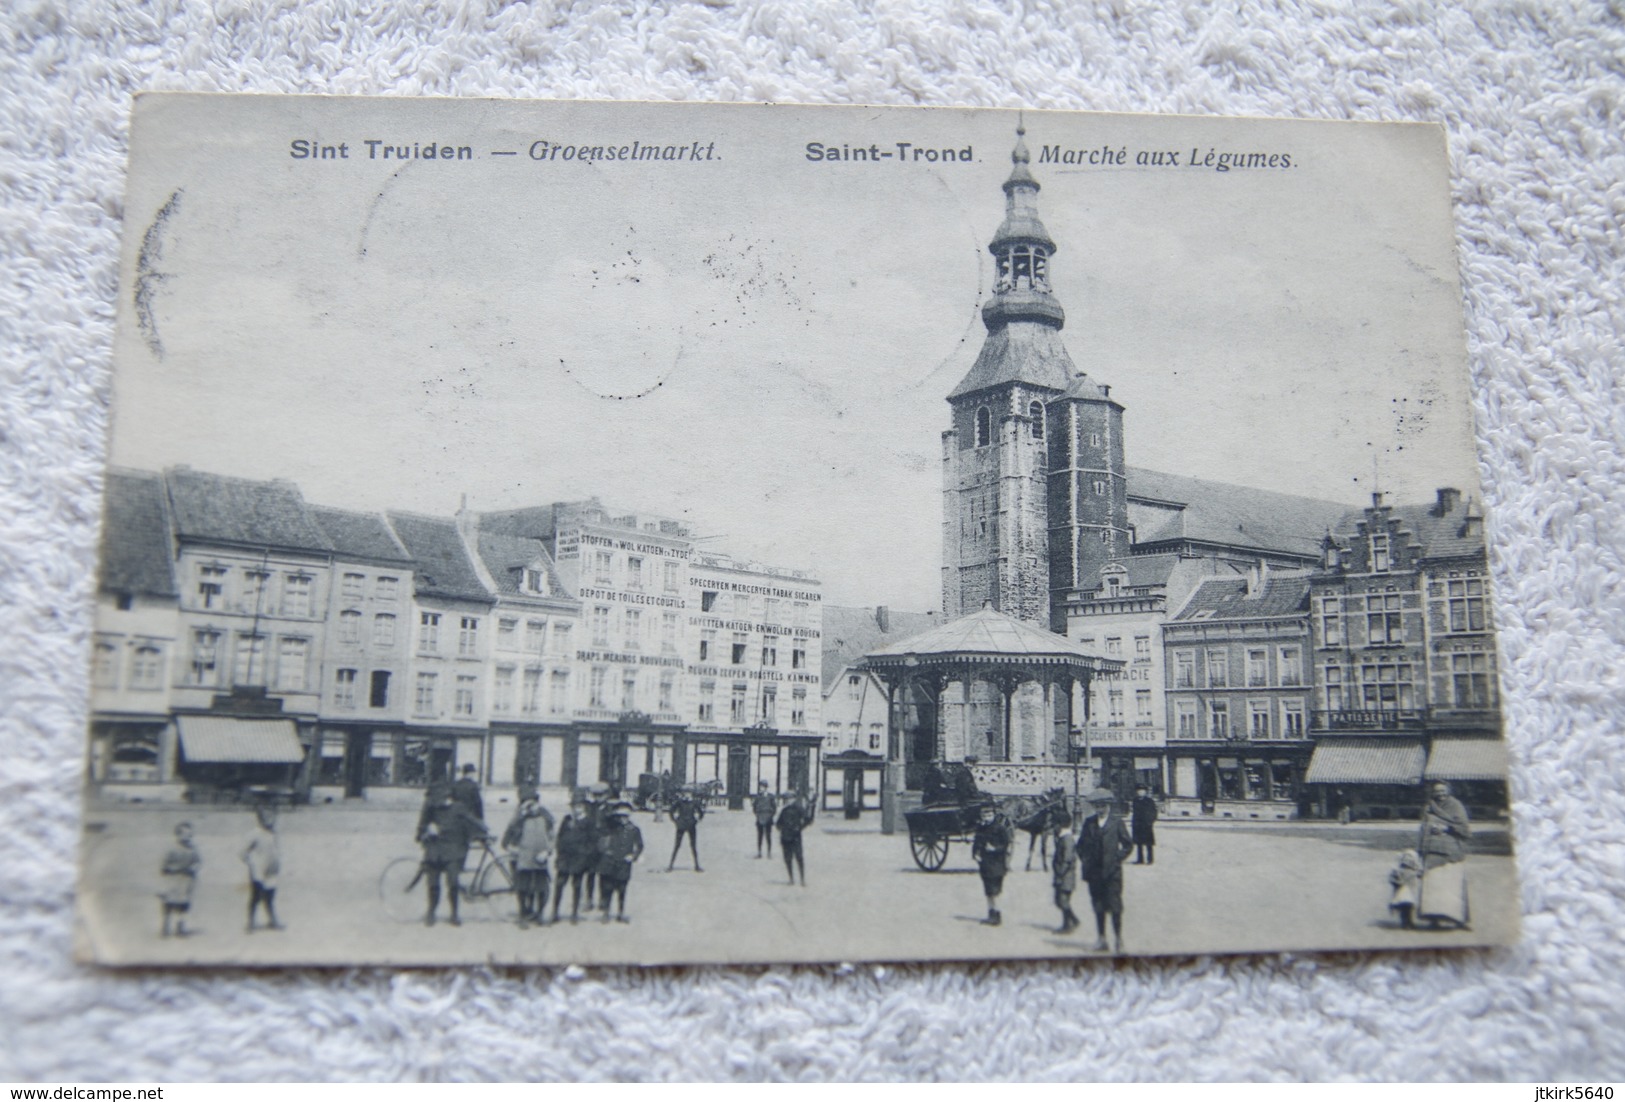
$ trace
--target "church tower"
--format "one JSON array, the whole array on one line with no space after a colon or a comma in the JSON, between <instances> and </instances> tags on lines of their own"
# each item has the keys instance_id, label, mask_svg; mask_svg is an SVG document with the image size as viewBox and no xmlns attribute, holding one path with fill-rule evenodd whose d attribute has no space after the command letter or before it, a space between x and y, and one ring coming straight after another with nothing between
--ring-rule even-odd
<instances>
[{"instance_id":1,"label":"church tower","mask_svg":"<svg viewBox=\"0 0 1625 1102\"><path fill-rule=\"evenodd\" d=\"M1060 337L1066 314L1050 289L1050 259L1057 249L1037 214L1038 183L1030 171L1023 127L1018 127L1012 169L1004 185L1006 213L988 248L994 258L994 291L982 309L987 338L969 373L948 396L953 425L944 435L944 615L950 619L976 611L985 604L1053 630L1063 629L1065 592L1098 584L1100 567L1127 554L1126 485L1123 476L1122 407L1075 367Z\"/></svg>"}]
</instances>

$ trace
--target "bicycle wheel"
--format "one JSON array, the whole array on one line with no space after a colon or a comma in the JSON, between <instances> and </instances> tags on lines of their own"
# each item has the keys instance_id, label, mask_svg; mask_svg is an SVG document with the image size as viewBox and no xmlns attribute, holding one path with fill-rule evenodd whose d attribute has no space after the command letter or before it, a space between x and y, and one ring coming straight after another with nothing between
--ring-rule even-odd
<instances>
[{"instance_id":1,"label":"bicycle wheel","mask_svg":"<svg viewBox=\"0 0 1625 1102\"><path fill-rule=\"evenodd\" d=\"M403 923L421 921L426 911L426 890L423 883L422 862L419 857L401 857L388 864L379 879L379 896L385 914L394 921Z\"/></svg>"},{"instance_id":2,"label":"bicycle wheel","mask_svg":"<svg viewBox=\"0 0 1625 1102\"><path fill-rule=\"evenodd\" d=\"M469 915L483 921L509 921L517 918L517 895L512 871L503 859L497 858L483 864L478 870L471 885L464 891L464 899Z\"/></svg>"}]
</instances>

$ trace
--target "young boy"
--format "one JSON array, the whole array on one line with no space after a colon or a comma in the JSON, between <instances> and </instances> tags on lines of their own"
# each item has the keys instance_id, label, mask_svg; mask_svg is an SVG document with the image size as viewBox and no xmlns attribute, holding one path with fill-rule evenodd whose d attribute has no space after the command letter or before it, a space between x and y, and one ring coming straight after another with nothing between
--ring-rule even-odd
<instances>
[{"instance_id":1,"label":"young boy","mask_svg":"<svg viewBox=\"0 0 1625 1102\"><path fill-rule=\"evenodd\" d=\"M1052 883L1055 903L1062 914L1062 923L1057 932L1062 935L1070 934L1080 923L1071 906L1071 897L1076 887L1077 877L1077 862L1076 843L1070 815L1056 820L1053 838Z\"/></svg>"},{"instance_id":2,"label":"young boy","mask_svg":"<svg viewBox=\"0 0 1625 1102\"><path fill-rule=\"evenodd\" d=\"M998 926L1002 921L1002 915L997 906L1008 869L1008 856L1013 840L1012 828L992 804L984 804L980 811L980 824L974 836L972 848L973 859L977 862L988 909L987 917L982 920L983 925Z\"/></svg>"},{"instance_id":3,"label":"young boy","mask_svg":"<svg viewBox=\"0 0 1625 1102\"><path fill-rule=\"evenodd\" d=\"M533 923L544 924L550 881L550 864L555 844L555 827L553 818L534 793L527 793L513 819L505 831L501 843L512 859L519 907L518 924L523 930Z\"/></svg>"},{"instance_id":4,"label":"young boy","mask_svg":"<svg viewBox=\"0 0 1625 1102\"><path fill-rule=\"evenodd\" d=\"M193 844L192 823L183 821L174 828L175 845L166 852L161 868L162 890L158 893L162 904L162 937L187 936L191 933L186 924L198 873L201 866L201 858Z\"/></svg>"},{"instance_id":5,"label":"young boy","mask_svg":"<svg viewBox=\"0 0 1625 1102\"><path fill-rule=\"evenodd\" d=\"M631 822L631 806L619 801L609 809L607 828L599 839L599 858L598 871L604 923L611 922L611 905L616 904L615 920L623 923L631 921L625 914L625 901L633 864L640 858L645 846L639 828Z\"/></svg>"},{"instance_id":6,"label":"young boy","mask_svg":"<svg viewBox=\"0 0 1625 1102\"><path fill-rule=\"evenodd\" d=\"M262 805L256 808L256 826L240 856L248 868L251 892L247 920L247 932L255 933L258 908L263 904L266 914L268 929L279 930L283 928L276 916L274 901L280 870L280 841L276 831L276 811L271 805Z\"/></svg>"}]
</instances>

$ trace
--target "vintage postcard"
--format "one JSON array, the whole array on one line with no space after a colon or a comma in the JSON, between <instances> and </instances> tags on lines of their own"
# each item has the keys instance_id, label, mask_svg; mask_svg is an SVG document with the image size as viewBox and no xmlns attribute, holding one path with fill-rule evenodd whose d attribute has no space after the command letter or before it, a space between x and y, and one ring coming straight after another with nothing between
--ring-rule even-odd
<instances>
[{"instance_id":1,"label":"vintage postcard","mask_svg":"<svg viewBox=\"0 0 1625 1102\"><path fill-rule=\"evenodd\" d=\"M88 739L78 945L83 959L114 965L801 962L997 959L1503 944L1519 936L1502 721L1443 132L1432 126L974 110L154 95L134 105Z\"/></svg>"}]
</instances>

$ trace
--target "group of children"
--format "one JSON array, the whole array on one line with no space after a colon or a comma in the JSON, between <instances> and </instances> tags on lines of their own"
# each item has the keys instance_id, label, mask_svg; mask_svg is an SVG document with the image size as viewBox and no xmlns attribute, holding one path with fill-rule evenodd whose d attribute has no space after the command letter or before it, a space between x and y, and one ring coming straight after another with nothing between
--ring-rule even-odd
<instances>
[{"instance_id":1,"label":"group of children","mask_svg":"<svg viewBox=\"0 0 1625 1102\"><path fill-rule=\"evenodd\" d=\"M1058 934L1069 934L1081 925L1070 901L1080 876L1088 886L1097 929L1096 951L1107 951L1106 927L1109 920L1113 934L1112 950L1123 952L1123 861L1137 846L1126 823L1114 812L1115 794L1101 787L1087 797L1093 812L1077 830L1069 813L1060 815L1054 822L1054 856L1051 863L1053 899L1062 916ZM989 912L982 924L996 926L1003 921L997 904L1008 868L1008 855L1013 839L1013 829L992 804L985 804L980 813L981 822L973 840L972 852L979 868ZM1143 857L1151 852L1151 841L1139 843Z\"/></svg>"},{"instance_id":2,"label":"group of children","mask_svg":"<svg viewBox=\"0 0 1625 1102\"><path fill-rule=\"evenodd\" d=\"M247 932L256 933L259 912L263 907L267 930L283 930L275 909L275 896L281 871L281 850L275 807L261 804L255 811L256 825L240 853L248 874L250 894L247 917ZM174 843L165 853L160 870L161 937L187 937L198 931L188 926L193 898L203 860L195 845L193 825L184 820L174 828Z\"/></svg>"}]
</instances>

